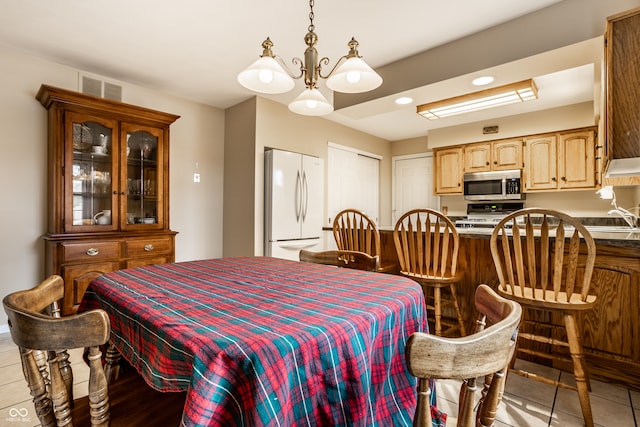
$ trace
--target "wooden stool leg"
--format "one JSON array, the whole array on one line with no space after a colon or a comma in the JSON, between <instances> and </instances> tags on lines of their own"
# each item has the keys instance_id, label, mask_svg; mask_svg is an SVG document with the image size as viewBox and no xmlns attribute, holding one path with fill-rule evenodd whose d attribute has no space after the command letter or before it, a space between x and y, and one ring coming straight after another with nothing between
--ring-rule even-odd
<instances>
[{"instance_id":1,"label":"wooden stool leg","mask_svg":"<svg viewBox=\"0 0 640 427\"><path fill-rule=\"evenodd\" d=\"M454 307L456 314L461 336L466 336L466 332L464 322L458 302L457 296L457 292L455 284L451 284L450 289L451 294Z\"/></svg>"},{"instance_id":2,"label":"wooden stool leg","mask_svg":"<svg viewBox=\"0 0 640 427\"><path fill-rule=\"evenodd\" d=\"M43 427L54 427L57 425L53 411L52 403L47 392L47 385L45 380L41 374L32 350L20 348L21 358L24 375L30 389L37 417Z\"/></svg>"},{"instance_id":3,"label":"wooden stool leg","mask_svg":"<svg viewBox=\"0 0 640 427\"><path fill-rule=\"evenodd\" d=\"M569 347L574 367L574 375L578 394L585 424L588 427L594 427L593 419L589 395L589 385L586 373L586 365L579 334L576 322L575 315L567 312L564 316L564 321L568 339Z\"/></svg>"},{"instance_id":4,"label":"wooden stool leg","mask_svg":"<svg viewBox=\"0 0 640 427\"><path fill-rule=\"evenodd\" d=\"M69 360L69 356L68 351L64 350L59 352L56 352L58 360L61 375L63 379L69 398L70 404L73 408L73 374Z\"/></svg>"},{"instance_id":5,"label":"wooden stool leg","mask_svg":"<svg viewBox=\"0 0 640 427\"><path fill-rule=\"evenodd\" d=\"M110 411L108 391L107 381L102 364L102 354L99 347L90 347L88 356L90 368L89 387L89 400L91 423L93 427L101 426L108 427L110 418Z\"/></svg>"},{"instance_id":6,"label":"wooden stool leg","mask_svg":"<svg viewBox=\"0 0 640 427\"><path fill-rule=\"evenodd\" d=\"M457 426L470 427L474 427L474 406L475 394L477 389L476 380L474 377L463 381L461 385L459 397L458 420Z\"/></svg>"},{"instance_id":7,"label":"wooden stool leg","mask_svg":"<svg viewBox=\"0 0 640 427\"><path fill-rule=\"evenodd\" d=\"M442 335L441 314L441 287L434 287L434 306L435 328L435 335L440 336Z\"/></svg>"},{"instance_id":8,"label":"wooden stool leg","mask_svg":"<svg viewBox=\"0 0 640 427\"><path fill-rule=\"evenodd\" d=\"M478 425L489 427L494 426L498 408L503 395L506 379L506 374L507 368L506 368L491 375L485 376L485 382L481 400L477 412L477 417Z\"/></svg>"},{"instance_id":9,"label":"wooden stool leg","mask_svg":"<svg viewBox=\"0 0 640 427\"><path fill-rule=\"evenodd\" d=\"M418 387L418 399L416 411L413 421L413 427L432 427L431 409L430 405L431 395L431 390L429 386L429 380L425 378L419 378Z\"/></svg>"},{"instance_id":10,"label":"wooden stool leg","mask_svg":"<svg viewBox=\"0 0 640 427\"><path fill-rule=\"evenodd\" d=\"M66 426L71 425L71 405L62 374L60 370L60 366L57 354L53 351L48 351L48 360L51 379L51 397L55 417L59 426Z\"/></svg>"}]
</instances>

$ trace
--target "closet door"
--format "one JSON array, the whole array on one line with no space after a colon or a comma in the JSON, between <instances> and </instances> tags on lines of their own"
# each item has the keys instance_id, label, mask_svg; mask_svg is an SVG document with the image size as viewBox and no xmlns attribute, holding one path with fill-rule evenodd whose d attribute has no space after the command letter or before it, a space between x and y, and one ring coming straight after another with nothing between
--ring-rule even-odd
<instances>
[{"instance_id":1,"label":"closet door","mask_svg":"<svg viewBox=\"0 0 640 427\"><path fill-rule=\"evenodd\" d=\"M328 146L328 181L327 194L328 200L325 227L331 227L333 219L337 213L344 209L351 208L362 210L373 219L377 221L379 217L379 159L356 150L351 150L347 147Z\"/></svg>"}]
</instances>

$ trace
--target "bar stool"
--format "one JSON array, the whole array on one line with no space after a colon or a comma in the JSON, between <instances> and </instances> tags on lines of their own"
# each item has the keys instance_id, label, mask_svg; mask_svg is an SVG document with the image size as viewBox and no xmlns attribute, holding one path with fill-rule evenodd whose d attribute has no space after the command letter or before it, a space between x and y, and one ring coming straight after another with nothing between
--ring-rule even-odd
<instances>
[{"instance_id":1,"label":"bar stool","mask_svg":"<svg viewBox=\"0 0 640 427\"><path fill-rule=\"evenodd\" d=\"M587 229L577 220L564 213L547 209L530 208L516 211L502 219L495 228L490 239L490 246L499 281L498 293L502 296L520 303L525 310L556 313L562 316L563 325L553 329L561 329L561 334L540 335L536 330L534 321L524 321L520 329L517 353L569 362L573 365L576 387L520 370L510 369L509 372L537 380L544 383L577 391L584 420L587 427L594 426L589 396L590 385L581 340L580 326L577 317L578 313L591 309L595 306L596 296L591 286L591 278L595 262L596 250L594 241ZM523 341L549 345L549 351L537 351L522 345ZM559 353L564 348L564 355ZM571 358L566 354L567 348Z\"/></svg>"},{"instance_id":2,"label":"bar stool","mask_svg":"<svg viewBox=\"0 0 640 427\"><path fill-rule=\"evenodd\" d=\"M442 336L442 323L449 323L451 327L446 331L446 335L458 329L462 337L466 335L464 321L458 304L456 286L464 272L457 269L457 265L459 245L459 236L453 222L440 212L429 209L416 209L407 212L398 219L394 228L394 241L400 265L400 274L414 280L422 285L425 297L426 307L434 312L435 335ZM452 298L444 303L453 305L458 325L442 318L442 288L448 288Z\"/></svg>"},{"instance_id":3,"label":"bar stool","mask_svg":"<svg viewBox=\"0 0 640 427\"><path fill-rule=\"evenodd\" d=\"M395 264L384 263L381 257L381 244L379 231L374 221L363 212L356 209L344 209L335 216L333 223L333 233L338 250L343 250L363 252L373 257L378 256L380 265L378 271L381 272L392 272L395 268Z\"/></svg>"}]
</instances>

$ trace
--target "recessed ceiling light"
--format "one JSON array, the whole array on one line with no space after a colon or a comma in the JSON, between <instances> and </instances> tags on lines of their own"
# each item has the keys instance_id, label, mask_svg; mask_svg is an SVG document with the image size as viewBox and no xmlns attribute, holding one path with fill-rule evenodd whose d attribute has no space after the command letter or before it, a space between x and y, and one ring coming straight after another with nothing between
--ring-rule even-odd
<instances>
[{"instance_id":1,"label":"recessed ceiling light","mask_svg":"<svg viewBox=\"0 0 640 427\"><path fill-rule=\"evenodd\" d=\"M474 79L472 82L473 85L478 86L486 85L493 82L495 77L491 76L482 76Z\"/></svg>"},{"instance_id":2,"label":"recessed ceiling light","mask_svg":"<svg viewBox=\"0 0 640 427\"><path fill-rule=\"evenodd\" d=\"M395 102L396 104L403 105L409 104L414 101L413 100L413 99L409 97L401 97L395 100Z\"/></svg>"}]
</instances>

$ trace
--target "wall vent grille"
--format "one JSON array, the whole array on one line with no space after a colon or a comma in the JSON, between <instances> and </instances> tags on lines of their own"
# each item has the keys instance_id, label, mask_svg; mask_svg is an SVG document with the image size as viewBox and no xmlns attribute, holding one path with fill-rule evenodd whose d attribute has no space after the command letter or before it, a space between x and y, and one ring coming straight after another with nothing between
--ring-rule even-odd
<instances>
[{"instance_id":1,"label":"wall vent grille","mask_svg":"<svg viewBox=\"0 0 640 427\"><path fill-rule=\"evenodd\" d=\"M84 74L79 74L79 91L85 94L121 102L122 100L122 86L114 83L103 80L101 78Z\"/></svg>"}]
</instances>

